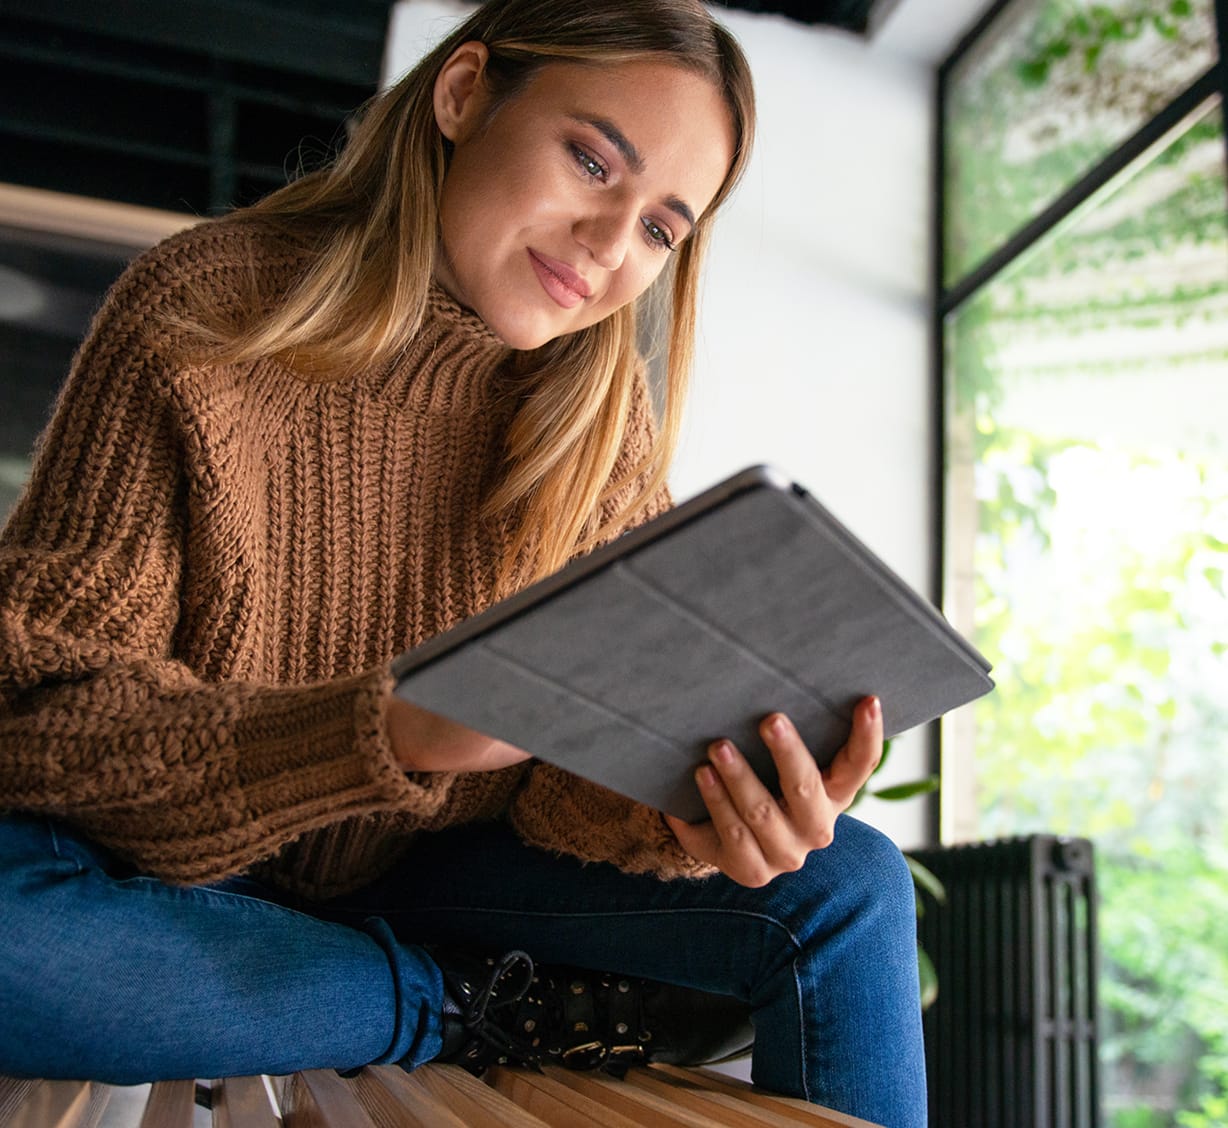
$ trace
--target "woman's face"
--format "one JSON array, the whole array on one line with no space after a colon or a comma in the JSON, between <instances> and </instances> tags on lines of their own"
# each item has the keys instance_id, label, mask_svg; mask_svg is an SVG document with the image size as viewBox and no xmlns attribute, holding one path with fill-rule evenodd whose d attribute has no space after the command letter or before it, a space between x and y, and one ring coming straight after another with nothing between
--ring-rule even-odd
<instances>
[{"instance_id":1,"label":"woman's face","mask_svg":"<svg viewBox=\"0 0 1228 1128\"><path fill-rule=\"evenodd\" d=\"M441 195L441 247L436 279L452 296L474 311L512 348L529 349L594 324L640 295L655 279L719 190L733 157L733 130L729 111L714 84L671 63L649 60L607 65L550 64L539 70L522 92L492 115L480 73L487 54L481 44L467 44L454 54L436 82L436 116L441 130L455 145Z\"/></svg>"}]
</instances>

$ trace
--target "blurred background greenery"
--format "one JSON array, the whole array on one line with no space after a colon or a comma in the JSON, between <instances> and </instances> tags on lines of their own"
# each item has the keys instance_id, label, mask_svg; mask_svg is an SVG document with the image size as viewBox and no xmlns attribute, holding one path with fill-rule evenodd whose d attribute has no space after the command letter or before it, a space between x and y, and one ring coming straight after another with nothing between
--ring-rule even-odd
<instances>
[{"instance_id":1,"label":"blurred background greenery","mask_svg":"<svg viewBox=\"0 0 1228 1128\"><path fill-rule=\"evenodd\" d=\"M1110 1128L1205 1128L1228 1124L1228 561L1228 193L1212 0L1029 1L1009 4L946 75L942 276L949 296L942 330L946 369L946 584L950 616L994 663L998 691L974 705L971 721L944 733L944 823L956 838L991 837L1037 831L1088 836L1096 842L1100 886L1105 1119ZM1068 208L1084 179L1112 165L1115 171Z\"/></svg>"}]
</instances>

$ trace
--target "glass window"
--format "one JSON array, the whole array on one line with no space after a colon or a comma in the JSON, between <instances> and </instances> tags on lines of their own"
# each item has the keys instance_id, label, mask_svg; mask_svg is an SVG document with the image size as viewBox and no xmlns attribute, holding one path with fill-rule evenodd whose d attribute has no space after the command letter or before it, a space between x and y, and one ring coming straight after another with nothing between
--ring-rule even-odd
<instances>
[{"instance_id":1,"label":"glass window","mask_svg":"<svg viewBox=\"0 0 1228 1128\"><path fill-rule=\"evenodd\" d=\"M949 838L983 838L1036 831L1086 835L1096 842L1101 886L1106 1124L1114 1128L1228 1124L1228 559L1228 229L1223 112L1211 103L955 311L946 324L948 399L947 543L949 614L995 664L998 689L944 729L944 817Z\"/></svg>"},{"instance_id":2,"label":"glass window","mask_svg":"<svg viewBox=\"0 0 1228 1128\"><path fill-rule=\"evenodd\" d=\"M953 285L1209 68L1216 55L1213 0L1019 0L998 17L989 32L950 69L945 106L945 284Z\"/></svg>"}]
</instances>

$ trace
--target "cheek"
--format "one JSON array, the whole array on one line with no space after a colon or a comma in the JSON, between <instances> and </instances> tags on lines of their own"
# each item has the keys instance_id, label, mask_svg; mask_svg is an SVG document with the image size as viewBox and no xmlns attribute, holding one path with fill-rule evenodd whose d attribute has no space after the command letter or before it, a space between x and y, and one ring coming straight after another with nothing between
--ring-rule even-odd
<instances>
[{"instance_id":1,"label":"cheek","mask_svg":"<svg viewBox=\"0 0 1228 1128\"><path fill-rule=\"evenodd\" d=\"M650 250L643 252L647 257L641 261L626 265L619 273L616 285L611 294L617 308L634 301L647 291L660 275L666 265L667 253Z\"/></svg>"},{"instance_id":2,"label":"cheek","mask_svg":"<svg viewBox=\"0 0 1228 1128\"><path fill-rule=\"evenodd\" d=\"M464 260L466 246L466 234L473 229L477 220L475 213L475 202L461 189L462 185L446 182L439 203L439 232L441 244L448 258L454 262Z\"/></svg>"},{"instance_id":3,"label":"cheek","mask_svg":"<svg viewBox=\"0 0 1228 1128\"><path fill-rule=\"evenodd\" d=\"M458 245L476 238L475 232L487 231L500 222L501 213L508 208L508 184L518 184L519 177L501 175L497 177L490 175L490 169L506 167L506 156L489 145L470 145L457 148L445 178L440 199L440 221L445 244Z\"/></svg>"},{"instance_id":4,"label":"cheek","mask_svg":"<svg viewBox=\"0 0 1228 1128\"><path fill-rule=\"evenodd\" d=\"M480 182L476 182L474 178L462 176L446 180L441 198L440 213L441 230L446 244L456 246L472 239L474 232L488 228L492 218L491 212L497 201Z\"/></svg>"},{"instance_id":5,"label":"cheek","mask_svg":"<svg viewBox=\"0 0 1228 1128\"><path fill-rule=\"evenodd\" d=\"M456 150L444 184L445 197L451 192L469 214L501 227L516 227L520 220L531 221L536 214L558 208L575 190L576 180L559 167L557 156L539 146L528 143L510 130L508 137L498 133L489 135Z\"/></svg>"}]
</instances>

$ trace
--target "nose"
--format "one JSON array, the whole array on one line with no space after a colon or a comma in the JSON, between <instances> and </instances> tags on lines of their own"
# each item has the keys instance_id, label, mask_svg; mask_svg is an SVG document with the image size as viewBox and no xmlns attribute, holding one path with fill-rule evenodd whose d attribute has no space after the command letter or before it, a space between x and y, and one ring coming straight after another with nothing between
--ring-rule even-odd
<instances>
[{"instance_id":1,"label":"nose","mask_svg":"<svg viewBox=\"0 0 1228 1128\"><path fill-rule=\"evenodd\" d=\"M575 238L601 267L611 271L616 270L622 265L639 219L633 209L618 205L612 201L596 208L576 221L574 228Z\"/></svg>"}]
</instances>

